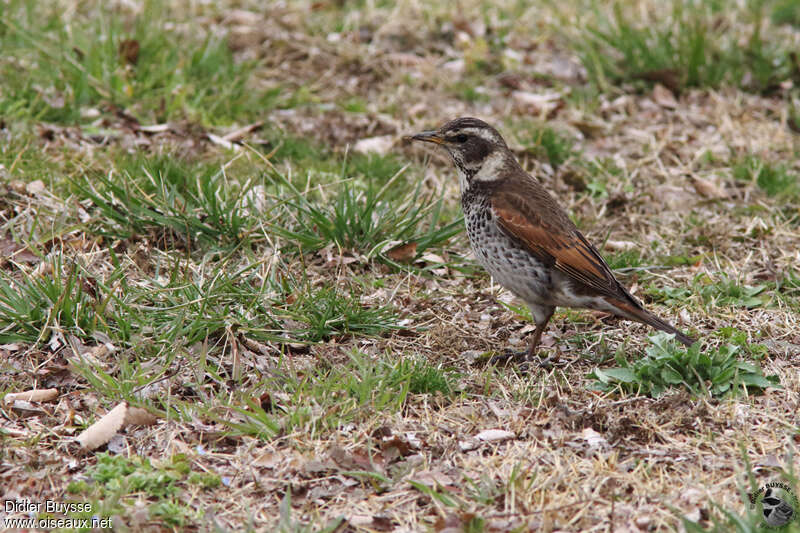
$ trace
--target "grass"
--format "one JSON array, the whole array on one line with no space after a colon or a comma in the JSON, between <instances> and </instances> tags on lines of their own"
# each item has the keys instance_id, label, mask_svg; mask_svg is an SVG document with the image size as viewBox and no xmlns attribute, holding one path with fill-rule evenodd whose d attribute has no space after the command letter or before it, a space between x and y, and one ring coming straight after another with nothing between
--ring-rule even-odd
<instances>
[{"instance_id":1,"label":"grass","mask_svg":"<svg viewBox=\"0 0 800 533\"><path fill-rule=\"evenodd\" d=\"M797 74L788 62L800 36L785 2L734 5L709 1L620 3L618 17L603 4L471 0L455 3L285 1L280 7L158 0L109 6L99 2L10 0L0 6L0 305L0 394L53 387L60 396L50 403L0 400L0 484L49 500L91 504L87 517L108 518L116 529L323 530L598 530L633 522L642 530L679 529L680 517L702 505L698 529L755 529L759 518L740 497L738 472L751 472L760 486L776 478L796 429L798 280L795 110ZM647 340L645 327L584 310L558 309L540 349L564 364L520 372L485 363L480 356L524 347L533 329L525 303L512 299L471 258L462 222L455 169L442 155L397 141L386 154L358 154L347 148L370 136L401 136L460 115L478 116L504 129L523 166L536 175L599 249L608 238L638 243L631 251L602 251L653 311L705 339L702 351ZM160 416L157 424L123 429L109 447L72 461L74 436L123 399ZM545 121L520 114L511 92L561 94ZM710 203L694 195L692 177L723 180L728 197ZM675 107L654 105L650 85L659 82L679 93ZM229 147L214 140L237 130L242 137ZM755 467L742 467L741 445L751 451ZM507 440L481 440L506 430Z\"/></svg>"},{"instance_id":2,"label":"grass","mask_svg":"<svg viewBox=\"0 0 800 533\"><path fill-rule=\"evenodd\" d=\"M362 187L349 181L343 181L325 202L314 201L281 175L277 174L278 183L286 187L287 193L286 205L288 212L280 223L271 225L271 229L286 240L289 248L307 252L319 250L330 244L347 251L356 252L388 262L395 263L385 253L396 244L414 244L416 252L413 257L419 257L427 249L445 244L450 238L462 231L463 224L460 218L443 225L443 200L423 196L419 189L406 191L400 198L389 196L391 180L379 187L372 180Z\"/></svg>"},{"instance_id":3,"label":"grass","mask_svg":"<svg viewBox=\"0 0 800 533\"><path fill-rule=\"evenodd\" d=\"M222 420L237 432L271 440L281 435L299 432L313 436L350 424L363 422L383 413L392 413L400 411L412 395L438 395L447 398L455 395L455 373L437 368L419 360L380 357L376 360L360 352L352 352L346 365L336 366L321 365L309 373L282 372L261 385L270 393L268 401L259 405L249 401L246 408L236 407L237 420Z\"/></svg>"},{"instance_id":4,"label":"grass","mask_svg":"<svg viewBox=\"0 0 800 533\"><path fill-rule=\"evenodd\" d=\"M752 363L739 360L737 354L742 346L728 344L709 350L703 351L699 342L686 349L677 346L670 334L660 332L650 337L651 344L646 351L647 356L630 363L618 353L617 360L619 367L594 370L591 377L595 378L598 390L608 391L619 387L623 392L658 397L671 388L683 387L696 396L714 396L735 395L780 386L777 376L765 377L760 369Z\"/></svg>"},{"instance_id":5,"label":"grass","mask_svg":"<svg viewBox=\"0 0 800 533\"><path fill-rule=\"evenodd\" d=\"M546 162L555 167L562 165L578 154L574 146L576 142L565 134L551 127L528 122L524 122L515 125L514 129L522 145L536 158Z\"/></svg>"},{"instance_id":6,"label":"grass","mask_svg":"<svg viewBox=\"0 0 800 533\"><path fill-rule=\"evenodd\" d=\"M396 316L389 306L367 307L361 303L358 295L353 293L345 293L332 287L312 287L307 280L299 281L289 277L285 277L277 283L282 297L273 303L272 309L278 318L287 317L304 325L290 332L295 339L313 342L326 340L335 335L378 335L398 328Z\"/></svg>"},{"instance_id":7,"label":"grass","mask_svg":"<svg viewBox=\"0 0 800 533\"><path fill-rule=\"evenodd\" d=\"M797 80L799 72L792 59L791 49L780 47L780 41L769 40L769 32L762 33L763 3L755 2L737 15L747 21L745 34L734 37L733 27L722 21L712 2L678 0L671 3L672 9L669 15L660 19L643 21L625 12L621 3L614 4L613 14L607 16L598 12L576 41L577 50L591 81L606 91L610 85L627 83L640 87L657 82L677 91L690 87L717 87L723 84L729 84L758 93L768 93L776 90L778 83L788 79Z\"/></svg>"},{"instance_id":8,"label":"grass","mask_svg":"<svg viewBox=\"0 0 800 533\"><path fill-rule=\"evenodd\" d=\"M0 271L0 343L20 342L34 344L47 343L53 333L70 333L85 339L91 338L98 332L113 334L119 330L120 319L108 305L112 297L94 278L75 263L64 265L60 257L56 257L42 272L20 272L18 279Z\"/></svg>"},{"instance_id":9,"label":"grass","mask_svg":"<svg viewBox=\"0 0 800 533\"><path fill-rule=\"evenodd\" d=\"M94 220L90 225L96 234L110 238L127 239L144 234L166 247L187 247L208 245L227 246L239 245L249 232L254 222L247 214L247 208L254 209L246 200L250 184L241 185L227 177L224 168L213 165L190 163L176 159L172 154L152 156L139 154L119 160L115 170L105 175L93 173L75 181L75 189L80 196L89 200L95 209Z\"/></svg>"},{"instance_id":10,"label":"grass","mask_svg":"<svg viewBox=\"0 0 800 533\"><path fill-rule=\"evenodd\" d=\"M769 196L798 200L800 196L800 177L797 173L793 172L784 164L773 164L755 155L750 155L735 163L732 169L733 177L739 181L752 183L756 185Z\"/></svg>"},{"instance_id":11,"label":"grass","mask_svg":"<svg viewBox=\"0 0 800 533\"><path fill-rule=\"evenodd\" d=\"M171 13L159 2L145 2L141 15L128 21L106 13L100 18L87 17L81 11L68 20L57 7L32 10L30 2L15 0L2 7L0 42L7 55L0 68L4 78L9 81L0 100L0 113L10 118L66 123L83 122L82 111L88 107L113 107L127 110L145 124L187 118L206 124L225 124L254 117L252 111L267 109L277 105L283 95L281 89L254 90L247 82L255 66L254 62L237 62L224 39L214 35L194 32L184 34L164 24ZM183 44L179 47L172 45L177 41Z\"/></svg>"}]
</instances>

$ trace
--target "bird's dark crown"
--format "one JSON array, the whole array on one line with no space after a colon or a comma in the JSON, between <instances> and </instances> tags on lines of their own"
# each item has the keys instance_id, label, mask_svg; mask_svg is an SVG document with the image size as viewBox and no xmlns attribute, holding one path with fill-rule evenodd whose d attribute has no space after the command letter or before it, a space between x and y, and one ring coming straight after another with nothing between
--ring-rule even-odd
<instances>
[{"instance_id":1,"label":"bird's dark crown","mask_svg":"<svg viewBox=\"0 0 800 533\"><path fill-rule=\"evenodd\" d=\"M483 140L490 144L506 147L506 143L497 130L485 122L479 119L471 117L461 117L448 122L439 129L440 136L447 142L456 145L463 144L475 138Z\"/></svg>"}]
</instances>

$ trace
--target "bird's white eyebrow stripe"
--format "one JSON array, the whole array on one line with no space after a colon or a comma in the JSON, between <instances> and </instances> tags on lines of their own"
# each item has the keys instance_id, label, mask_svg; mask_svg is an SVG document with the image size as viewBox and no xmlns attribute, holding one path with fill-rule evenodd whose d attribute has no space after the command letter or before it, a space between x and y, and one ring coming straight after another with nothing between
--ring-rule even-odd
<instances>
[{"instance_id":1,"label":"bird's white eyebrow stripe","mask_svg":"<svg viewBox=\"0 0 800 533\"><path fill-rule=\"evenodd\" d=\"M448 134L448 136L452 135L465 134L471 134L482 138L485 140L492 142L496 142L497 140L491 131L484 128L480 128L471 127L467 128L461 128L452 132Z\"/></svg>"}]
</instances>

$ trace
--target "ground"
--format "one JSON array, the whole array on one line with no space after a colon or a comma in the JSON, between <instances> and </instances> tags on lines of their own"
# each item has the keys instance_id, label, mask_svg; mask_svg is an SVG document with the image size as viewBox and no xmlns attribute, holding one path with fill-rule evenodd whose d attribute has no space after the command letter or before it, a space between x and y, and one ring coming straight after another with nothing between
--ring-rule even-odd
<instances>
[{"instance_id":1,"label":"ground","mask_svg":"<svg viewBox=\"0 0 800 533\"><path fill-rule=\"evenodd\" d=\"M800 8L793 2L641 1L633 2L413 2L96 2L11 0L0 7L0 356L0 481L4 489L3 518L108 518L117 530L328 531L759 531L766 523L747 495L777 481L797 494L800 317L800 91ZM523 347L533 326L525 308L476 265L463 232L456 173L444 155L403 137L467 114L495 124L524 166L554 194L632 292L653 311L701 340L688 351L639 324L584 310L557 310L540 350L556 364L525 369L488 363L491 356ZM25 502L91 503L64 512L30 508ZM56 389L46 400L7 395L34 389ZM117 406L88 446L86 430Z\"/></svg>"}]
</instances>

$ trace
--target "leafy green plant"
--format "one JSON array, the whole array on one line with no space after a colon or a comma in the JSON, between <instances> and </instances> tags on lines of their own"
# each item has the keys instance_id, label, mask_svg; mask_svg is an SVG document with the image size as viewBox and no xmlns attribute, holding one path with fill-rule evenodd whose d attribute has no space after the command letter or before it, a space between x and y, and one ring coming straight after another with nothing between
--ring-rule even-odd
<instances>
[{"instance_id":1,"label":"leafy green plant","mask_svg":"<svg viewBox=\"0 0 800 533\"><path fill-rule=\"evenodd\" d=\"M719 279L715 281L705 274L700 274L693 279L690 287L651 287L647 288L647 294L656 301L671 305L681 304L692 298L699 298L705 306L731 306L751 308L763 306L769 303L771 299L767 284L749 285L744 285L730 278L725 274L721 274Z\"/></svg>"},{"instance_id":2,"label":"leafy green plant","mask_svg":"<svg viewBox=\"0 0 800 533\"><path fill-rule=\"evenodd\" d=\"M589 375L596 380L594 387L599 390L608 391L618 387L626 393L642 394L654 397L660 396L670 388L682 387L695 395L723 396L740 394L747 390L751 392L780 386L777 376L765 377L759 367L752 363L741 361L737 356L742 346L726 344L710 351L703 352L699 342L687 349L680 347L673 341L674 335L660 332L650 337L651 344L646 350L646 356L631 363L618 354L617 359L618 367L607 369L596 369Z\"/></svg>"},{"instance_id":3,"label":"leafy green plant","mask_svg":"<svg viewBox=\"0 0 800 533\"><path fill-rule=\"evenodd\" d=\"M155 466L147 459L136 456L130 458L120 455L102 453L97 455L97 462L85 470L90 482L81 481L70 483L67 491L72 494L82 494L87 497L101 501L108 499L116 502L110 511L115 514L125 513L126 500L137 494L144 494L152 503L149 509L151 516L160 518L170 525L181 526L198 517L198 513L180 501L177 496L183 485L197 476L212 476L208 474L192 471L188 460L184 454L176 454L162 464Z\"/></svg>"}]
</instances>

